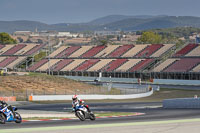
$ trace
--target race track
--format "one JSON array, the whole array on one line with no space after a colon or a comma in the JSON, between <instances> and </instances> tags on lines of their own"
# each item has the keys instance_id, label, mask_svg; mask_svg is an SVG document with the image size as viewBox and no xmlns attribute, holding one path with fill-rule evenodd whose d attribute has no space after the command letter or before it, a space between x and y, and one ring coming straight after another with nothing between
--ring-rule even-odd
<instances>
[{"instance_id":1,"label":"race track","mask_svg":"<svg viewBox=\"0 0 200 133\"><path fill-rule=\"evenodd\" d=\"M165 121L178 120L187 119L200 118L200 110L198 109L164 109L161 107L163 103L155 102L153 103L90 103L91 110L95 112L95 111L99 111L130 112L136 112L145 113L145 115L137 116L120 117L112 118L98 118L94 121L87 120L83 122L79 121L78 119L68 120L50 121L24 122L20 124L12 123L7 123L4 125L0 125L0 132L3 131L7 131L1 129L17 129L17 130L26 128L31 129L37 129L43 131L42 129L46 127L75 126L83 126L85 127L93 125L97 126L100 125L104 124L104 125L124 123L132 123L151 122L149 123L160 121ZM44 104L40 105L34 104L32 105L20 106L19 109L28 110L33 110L56 111L60 112L67 111L71 108L71 104L69 103L65 104L61 103L63 104ZM14 131L16 130L11 130Z\"/></svg>"}]
</instances>

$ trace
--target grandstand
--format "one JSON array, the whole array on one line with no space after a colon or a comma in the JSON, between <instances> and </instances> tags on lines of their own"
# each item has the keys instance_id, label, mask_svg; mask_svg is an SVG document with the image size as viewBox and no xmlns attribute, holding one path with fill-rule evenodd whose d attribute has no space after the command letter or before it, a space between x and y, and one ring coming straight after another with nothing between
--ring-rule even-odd
<instances>
[{"instance_id":1,"label":"grandstand","mask_svg":"<svg viewBox=\"0 0 200 133\"><path fill-rule=\"evenodd\" d=\"M32 56L37 52L41 50L44 46L45 45L39 44L17 44L13 45L9 44L11 45L0 45L0 67L4 67L12 70L12 69L16 68L16 67L24 62L26 62L27 58Z\"/></svg>"},{"instance_id":2,"label":"grandstand","mask_svg":"<svg viewBox=\"0 0 200 133\"><path fill-rule=\"evenodd\" d=\"M89 46L62 46L49 55L51 59L49 62L47 58L42 60L28 69L30 71L40 71L44 72L50 69L53 71L60 72L70 71L79 72L97 72L101 71L110 72L135 72L140 71L140 72L149 67L149 65L156 62L156 58L162 57L166 53L172 49L176 45L172 44L145 44L143 45L103 45L95 46L97 45Z\"/></svg>"},{"instance_id":3,"label":"grandstand","mask_svg":"<svg viewBox=\"0 0 200 133\"><path fill-rule=\"evenodd\" d=\"M64 74L83 75L83 74L90 75L98 75L99 71L104 73L102 74L115 76L118 73L122 73L127 77L134 77L136 78L142 75L157 78L190 78L192 74L198 74L197 79L200 79L200 74L199 76L200 68L200 45L196 44L189 44L184 47L178 51L174 53L175 44L148 44L132 45L99 45L77 46L62 46L55 50L50 55L36 63L30 65L27 69L27 71L38 72L46 72L50 71L55 74ZM40 50L45 45L27 44L20 44L16 45L0 45L0 67L15 68L19 64L25 61L27 57L33 55L35 52Z\"/></svg>"},{"instance_id":4,"label":"grandstand","mask_svg":"<svg viewBox=\"0 0 200 133\"><path fill-rule=\"evenodd\" d=\"M200 63L200 58L182 58L179 60L175 61L175 62L168 66L167 67L163 72L188 72L193 68Z\"/></svg>"},{"instance_id":5,"label":"grandstand","mask_svg":"<svg viewBox=\"0 0 200 133\"><path fill-rule=\"evenodd\" d=\"M161 63L160 63L151 71L155 72L176 73L181 73L200 72L200 46L197 44L188 44L180 50L175 53L172 58L170 58Z\"/></svg>"}]
</instances>

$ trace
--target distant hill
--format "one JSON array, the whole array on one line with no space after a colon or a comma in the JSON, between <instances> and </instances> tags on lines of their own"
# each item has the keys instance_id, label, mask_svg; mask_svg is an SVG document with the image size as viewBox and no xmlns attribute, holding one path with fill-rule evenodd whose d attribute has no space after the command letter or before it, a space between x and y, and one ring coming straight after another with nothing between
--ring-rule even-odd
<instances>
[{"instance_id":1,"label":"distant hill","mask_svg":"<svg viewBox=\"0 0 200 133\"><path fill-rule=\"evenodd\" d=\"M87 23L70 23L50 24L52 25L34 21L21 20L17 21L0 21L0 32L6 32L11 33L15 31L26 30L33 31L37 28L40 31L45 30L66 31L76 32L87 31L104 30L106 26L107 31L108 30L117 30L130 31L143 30L154 29L163 28L184 27L200 27L200 17L186 16L178 16L180 17L172 16L164 16L166 15L158 16L150 16L146 15L136 16L113 15L112 15L104 17L97 19L96 19Z\"/></svg>"},{"instance_id":2,"label":"distant hill","mask_svg":"<svg viewBox=\"0 0 200 133\"><path fill-rule=\"evenodd\" d=\"M133 16L119 15L111 15L103 17L102 17L94 20L88 23L98 25L102 25L115 22L118 21L120 21L125 19L134 18L143 19L152 18L156 16L144 15Z\"/></svg>"},{"instance_id":3,"label":"distant hill","mask_svg":"<svg viewBox=\"0 0 200 133\"><path fill-rule=\"evenodd\" d=\"M119 21L111 23L104 25L102 25L108 29L113 30L122 30L127 31L144 30L150 29L165 28L182 27L200 27L200 17L183 16L179 17L171 16L166 16L162 17L163 16L159 17L145 19L141 19L133 18L126 19Z\"/></svg>"},{"instance_id":4,"label":"distant hill","mask_svg":"<svg viewBox=\"0 0 200 133\"><path fill-rule=\"evenodd\" d=\"M16 31L25 30L23 31L28 30L32 31L37 28L42 29L47 29L52 28L47 24L35 21L20 20L18 21L0 21L0 32L6 32L10 33Z\"/></svg>"}]
</instances>

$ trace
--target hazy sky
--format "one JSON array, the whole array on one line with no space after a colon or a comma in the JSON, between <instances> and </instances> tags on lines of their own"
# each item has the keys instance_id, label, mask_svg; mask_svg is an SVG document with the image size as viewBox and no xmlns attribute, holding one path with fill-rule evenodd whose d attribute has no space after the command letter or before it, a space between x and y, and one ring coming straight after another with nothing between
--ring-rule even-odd
<instances>
[{"instance_id":1,"label":"hazy sky","mask_svg":"<svg viewBox=\"0 0 200 133\"><path fill-rule=\"evenodd\" d=\"M51 24L54 23L73 22L87 22L94 19L108 15L118 14L121 15L160 15L183 16L200 16L200 0L0 0L0 20L32 20L39 21Z\"/></svg>"}]
</instances>

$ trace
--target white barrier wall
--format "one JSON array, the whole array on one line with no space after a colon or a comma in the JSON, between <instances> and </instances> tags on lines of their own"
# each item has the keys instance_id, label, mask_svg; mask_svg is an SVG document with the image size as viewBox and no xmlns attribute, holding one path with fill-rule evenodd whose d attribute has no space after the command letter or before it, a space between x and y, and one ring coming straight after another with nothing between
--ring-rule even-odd
<instances>
[{"instance_id":1,"label":"white barrier wall","mask_svg":"<svg viewBox=\"0 0 200 133\"><path fill-rule=\"evenodd\" d=\"M136 94L124 95L78 95L79 98L88 100L91 99L95 99L93 100L98 99L129 99L138 98L145 97L149 96L153 94L153 89L152 91L145 93ZM29 101L47 101L62 100L70 100L72 99L72 95L31 95L33 96L29 96Z\"/></svg>"},{"instance_id":2,"label":"white barrier wall","mask_svg":"<svg viewBox=\"0 0 200 133\"><path fill-rule=\"evenodd\" d=\"M163 101L163 108L200 108L200 98L179 98L175 99L167 99Z\"/></svg>"}]
</instances>

